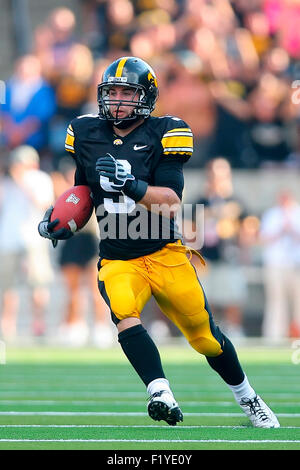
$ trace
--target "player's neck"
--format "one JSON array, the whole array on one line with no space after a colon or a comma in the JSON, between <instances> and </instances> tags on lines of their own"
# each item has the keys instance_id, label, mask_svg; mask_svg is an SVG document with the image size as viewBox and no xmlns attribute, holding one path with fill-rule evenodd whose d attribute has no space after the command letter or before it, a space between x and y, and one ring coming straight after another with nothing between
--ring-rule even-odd
<instances>
[{"instance_id":1,"label":"player's neck","mask_svg":"<svg viewBox=\"0 0 300 470\"><path fill-rule=\"evenodd\" d=\"M130 133L136 128L142 124L143 124L144 120L145 119L142 119L138 121L133 123L131 126L125 129L120 129L114 126L113 125L113 130L115 134L121 137L124 137Z\"/></svg>"}]
</instances>

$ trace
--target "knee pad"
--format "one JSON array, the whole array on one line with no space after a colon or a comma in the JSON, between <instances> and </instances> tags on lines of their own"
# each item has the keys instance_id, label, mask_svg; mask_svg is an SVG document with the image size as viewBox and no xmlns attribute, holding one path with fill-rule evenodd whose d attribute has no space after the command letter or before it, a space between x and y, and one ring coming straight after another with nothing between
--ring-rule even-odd
<instances>
[{"instance_id":1,"label":"knee pad","mask_svg":"<svg viewBox=\"0 0 300 470\"><path fill-rule=\"evenodd\" d=\"M208 357L215 357L220 355L223 351L219 342L213 337L209 338L201 336L189 341L190 345L198 352Z\"/></svg>"}]
</instances>

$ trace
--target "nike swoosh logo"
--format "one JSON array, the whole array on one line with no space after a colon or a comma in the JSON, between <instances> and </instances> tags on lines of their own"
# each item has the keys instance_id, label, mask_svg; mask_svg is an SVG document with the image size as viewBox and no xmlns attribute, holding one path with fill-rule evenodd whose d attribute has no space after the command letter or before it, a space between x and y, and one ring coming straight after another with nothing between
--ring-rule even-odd
<instances>
[{"instance_id":1,"label":"nike swoosh logo","mask_svg":"<svg viewBox=\"0 0 300 470\"><path fill-rule=\"evenodd\" d=\"M140 146L136 144L135 144L133 148L135 149L133 150L140 150L147 147L147 145L144 145Z\"/></svg>"}]
</instances>

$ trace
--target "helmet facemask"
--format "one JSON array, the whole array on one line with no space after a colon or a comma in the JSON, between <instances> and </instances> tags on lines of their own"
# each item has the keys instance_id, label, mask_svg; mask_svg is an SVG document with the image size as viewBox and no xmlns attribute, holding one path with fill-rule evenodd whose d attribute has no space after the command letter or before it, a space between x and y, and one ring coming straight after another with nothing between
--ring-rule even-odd
<instances>
[{"instance_id":1,"label":"helmet facemask","mask_svg":"<svg viewBox=\"0 0 300 470\"><path fill-rule=\"evenodd\" d=\"M110 121L114 121L114 124L124 121L134 121L141 117L148 117L152 111L146 101L146 94L143 85L114 82L108 83L104 83L98 85L98 94L99 116ZM115 99L109 96L109 90L115 86L124 86L134 91L132 98L129 100L123 100ZM129 107L133 108L132 112L126 117L118 118L118 111L121 106L124 107ZM111 114L111 106L117 106L115 117Z\"/></svg>"}]
</instances>

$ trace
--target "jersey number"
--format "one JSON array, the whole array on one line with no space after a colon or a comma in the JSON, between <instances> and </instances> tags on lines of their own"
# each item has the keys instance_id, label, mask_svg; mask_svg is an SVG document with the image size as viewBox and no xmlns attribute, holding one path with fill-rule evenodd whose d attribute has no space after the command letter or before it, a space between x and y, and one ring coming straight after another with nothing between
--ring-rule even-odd
<instances>
[{"instance_id":1,"label":"jersey number","mask_svg":"<svg viewBox=\"0 0 300 470\"><path fill-rule=\"evenodd\" d=\"M125 195L120 195L119 198L119 202L115 202L112 198L104 198L104 206L105 210L109 213L131 213L135 208L136 204L134 200L129 197ZM100 176L100 186L106 191L120 193L122 192L111 187L111 183L107 177ZM130 163L126 160L120 160L127 171L131 174L131 167Z\"/></svg>"}]
</instances>

